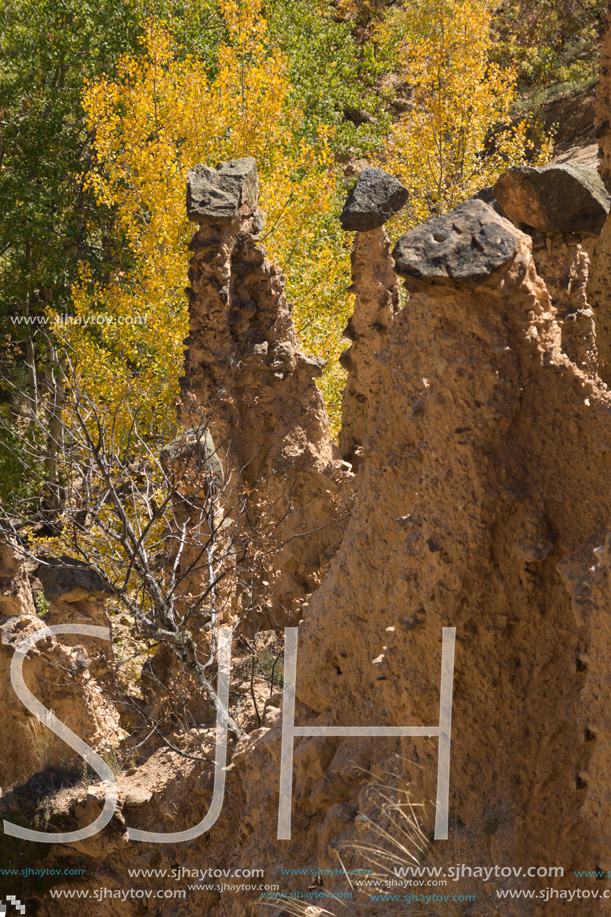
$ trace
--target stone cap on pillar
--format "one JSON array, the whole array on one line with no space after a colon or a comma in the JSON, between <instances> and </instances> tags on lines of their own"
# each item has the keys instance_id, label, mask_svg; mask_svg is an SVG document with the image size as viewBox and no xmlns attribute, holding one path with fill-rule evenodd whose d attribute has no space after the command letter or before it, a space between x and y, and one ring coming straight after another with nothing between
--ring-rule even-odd
<instances>
[{"instance_id":1,"label":"stone cap on pillar","mask_svg":"<svg viewBox=\"0 0 611 917\"><path fill-rule=\"evenodd\" d=\"M372 167L367 167L362 170L356 183L346 201L340 219L342 227L345 231L354 231L363 232L381 227L396 213L400 211L408 200L409 192L398 180L381 169Z\"/></svg>"},{"instance_id":2,"label":"stone cap on pillar","mask_svg":"<svg viewBox=\"0 0 611 917\"><path fill-rule=\"evenodd\" d=\"M451 212L446 215L432 219L410 231L399 239L393 252L396 272L404 278L409 289L418 289L421 283L451 282L460 285L477 285L510 262L516 253L518 233L511 223L501 217L488 205L481 201L472 199L460 204Z\"/></svg>"},{"instance_id":3,"label":"stone cap on pillar","mask_svg":"<svg viewBox=\"0 0 611 917\"><path fill-rule=\"evenodd\" d=\"M538 168L526 166L514 166L502 174L492 189L497 200L508 217L516 224L523 224L544 233L569 232L599 235L610 211L611 199L599 175L595 170L567 163L550 165Z\"/></svg>"},{"instance_id":4,"label":"stone cap on pillar","mask_svg":"<svg viewBox=\"0 0 611 917\"><path fill-rule=\"evenodd\" d=\"M256 160L248 157L218 164L214 170L200 163L189 171L187 181L187 213L189 220L200 224L205 222L230 223L237 219L243 219L253 216L257 209L259 190Z\"/></svg>"}]
</instances>

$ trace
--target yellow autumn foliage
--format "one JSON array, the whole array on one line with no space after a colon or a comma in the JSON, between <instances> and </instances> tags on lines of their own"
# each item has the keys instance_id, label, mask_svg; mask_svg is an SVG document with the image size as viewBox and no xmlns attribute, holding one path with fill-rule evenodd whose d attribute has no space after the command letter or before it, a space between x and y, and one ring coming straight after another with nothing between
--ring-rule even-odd
<instances>
[{"instance_id":1,"label":"yellow autumn foliage","mask_svg":"<svg viewBox=\"0 0 611 917\"><path fill-rule=\"evenodd\" d=\"M289 97L291 87L283 55L266 51L262 0L220 0L231 41L219 51L218 69L212 80L195 57L177 58L166 33L150 23L143 57L123 60L116 80L103 80L90 85L83 100L90 127L95 131L95 147L99 165L94 178L97 200L114 207L135 263L127 274L117 273L107 285L94 287L86 274L74 294L76 319L64 331L78 358L88 390L97 392L112 410L134 386L142 420L153 433L170 433L183 360L183 341L187 333L187 246L193 231L185 216L186 172L199 161L211 165L248 155L257 159L261 189L261 206L267 217L266 243L270 257L284 269L297 327L302 327L302 346L330 361L323 383L330 404L339 406L343 375L336 360L341 349L340 332L351 309L345 292L349 282L349 251L340 233L329 233L330 216L336 209L336 172L327 137L322 130L314 143L299 139L300 112ZM100 324L83 324L94 308L110 319Z\"/></svg>"},{"instance_id":2,"label":"yellow autumn foliage","mask_svg":"<svg viewBox=\"0 0 611 917\"><path fill-rule=\"evenodd\" d=\"M410 191L409 205L398 221L402 229L418 224L433 214L446 212L482 188L494 182L500 173L510 166L524 162L533 152L534 144L529 135L530 121L510 122L511 109L516 97L516 70L501 68L490 61L493 39L491 20L494 4L491 0L414 0L387 18L379 29L379 40L398 45L403 76L412 90L412 110L403 115L395 125L380 159L385 168L403 181ZM535 163L549 159L552 145L547 141L542 145Z\"/></svg>"},{"instance_id":3,"label":"yellow autumn foliage","mask_svg":"<svg viewBox=\"0 0 611 917\"><path fill-rule=\"evenodd\" d=\"M315 140L303 140L303 114L292 96L287 61L268 39L263 0L218 0L230 39L220 49L213 77L195 56L176 56L169 36L151 20L146 33L144 55L123 60L115 79L89 84L83 102L94 138L98 167L92 179L98 200L112 207L130 250L132 265L97 287L85 271L74 293L75 322L64 332L82 367L82 382L113 410L134 388L141 424L164 437L171 433L187 328L187 247L192 231L186 218L184 199L187 171L199 161L210 165L248 155L258 160L262 206L267 218L266 243L271 258L283 268L288 280L287 291L303 349L329 360L322 384L334 431L338 431L344 375L337 361L343 346L341 333L352 307L346 291L350 282L349 238L341 233L337 219L337 166L330 147L330 134L320 130ZM409 206L395 221L393 233L447 210L495 179L508 165L523 162L530 151L527 121L510 125L510 109L515 97L515 72L490 64L492 0L415 0L389 13L378 29L379 44L391 46L413 91L413 109L395 123L378 163L401 179L411 192ZM108 319L98 324L84 324L95 313ZM494 128L494 146L490 148L490 129ZM540 158L550 155L545 145Z\"/></svg>"}]
</instances>

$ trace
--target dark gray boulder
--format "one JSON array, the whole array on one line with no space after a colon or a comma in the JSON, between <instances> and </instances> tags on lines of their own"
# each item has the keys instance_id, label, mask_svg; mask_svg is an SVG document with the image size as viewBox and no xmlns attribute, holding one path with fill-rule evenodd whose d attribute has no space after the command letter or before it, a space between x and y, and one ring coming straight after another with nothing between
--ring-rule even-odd
<instances>
[{"instance_id":1,"label":"dark gray boulder","mask_svg":"<svg viewBox=\"0 0 611 917\"><path fill-rule=\"evenodd\" d=\"M67 556L62 556L58 558L47 557L36 569L36 575L42 586L45 598L52 603L62 601L67 603L80 602L90 599L111 595L113 591L96 571L83 561Z\"/></svg>"},{"instance_id":2,"label":"dark gray boulder","mask_svg":"<svg viewBox=\"0 0 611 917\"><path fill-rule=\"evenodd\" d=\"M494 186L493 193L507 216L516 224L522 224L545 233L568 232L599 235L611 208L611 199L596 170L567 163L550 165L540 168L521 166L512 167L502 174Z\"/></svg>"},{"instance_id":3,"label":"dark gray boulder","mask_svg":"<svg viewBox=\"0 0 611 917\"><path fill-rule=\"evenodd\" d=\"M238 218L247 218L256 213L259 191L256 161L251 157L218 164L214 170L201 163L189 171L187 181L187 213L190 220L197 223L210 222L229 223Z\"/></svg>"},{"instance_id":4,"label":"dark gray boulder","mask_svg":"<svg viewBox=\"0 0 611 917\"><path fill-rule=\"evenodd\" d=\"M401 237L394 248L395 270L408 281L445 281L449 280L470 285L477 284L510 261L515 255L517 239L511 225L504 220L487 204L478 200L469 200L459 205L449 214L435 218L417 227Z\"/></svg>"},{"instance_id":5,"label":"dark gray boulder","mask_svg":"<svg viewBox=\"0 0 611 917\"><path fill-rule=\"evenodd\" d=\"M368 231L382 226L406 204L410 192L396 179L381 169L367 166L361 172L356 184L348 196L340 218L342 228L346 231Z\"/></svg>"}]
</instances>

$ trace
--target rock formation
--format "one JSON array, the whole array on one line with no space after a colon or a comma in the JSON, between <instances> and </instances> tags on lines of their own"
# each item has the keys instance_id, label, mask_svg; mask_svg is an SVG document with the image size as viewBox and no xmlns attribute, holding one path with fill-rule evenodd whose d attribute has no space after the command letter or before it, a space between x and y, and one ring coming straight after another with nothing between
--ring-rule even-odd
<instances>
[{"instance_id":1,"label":"rock formation","mask_svg":"<svg viewBox=\"0 0 611 917\"><path fill-rule=\"evenodd\" d=\"M30 634L48 625L78 622L108 626L108 620L98 601L103 592L101 585L91 573L73 565L37 572L45 587L39 594L44 600L44 616L40 618L35 602L27 566L11 544L1 543L0 551L0 691L5 703L3 741L0 756L0 785L5 787L17 780L23 780L43 769L65 767L82 761L64 743L46 729L19 701L11 685L10 666L16 647ZM108 670L109 649L100 645L101 641L75 635L61 638L49 638L30 651L24 669L27 686L42 703L88 743L110 752L125 734L119 727L119 715L106 696L104 677Z\"/></svg>"},{"instance_id":2,"label":"rock formation","mask_svg":"<svg viewBox=\"0 0 611 917\"><path fill-rule=\"evenodd\" d=\"M347 473L334 455L324 403L315 381L323 373L323 361L301 353L285 292L285 280L279 269L269 262L264 248L257 238L264 219L257 208L258 186L255 160L245 159L211 168L200 165L189 173L187 198L188 216L200 225L190 246L193 255L190 268L190 329L183 384L182 417L192 427L207 419L219 453L226 457L227 473L236 475L250 491L248 503L260 532L268 532L267 557L260 579L266 582L260 598L275 624L293 615L298 601L311 591L337 547L341 527L333 523L341 514L341 484Z\"/></svg>"},{"instance_id":3,"label":"rock formation","mask_svg":"<svg viewBox=\"0 0 611 917\"><path fill-rule=\"evenodd\" d=\"M283 869L363 868L363 844L382 857L403 825L376 801L376 790L424 804L425 850L412 847L400 855L446 867L456 863L563 864L566 880L533 879L528 888L571 886L572 869L611 868L607 792L611 697L607 674L611 643L607 609L611 499L604 485L611 471L611 396L595 376L578 367L563 353L561 328L551 298L532 257L532 239L481 201L471 201L405 235L394 250L395 264L409 291L409 303L394 319L381 365L380 418L359 476L356 506L323 584L303 607L299 636L296 722L301 725L435 726L438 720L442 627L457 628L452 734L449 841L427 841L436 789L437 743L425 738L309 738L296 740L292 840L276 840L281 719L252 732L238 745L232 758L231 793L217 827L191 850L247 868L256 863L286 891L306 891L312 879L281 874ZM168 792L188 818L193 785L210 788L210 771L181 765L179 781L138 768L133 785L145 780L152 797L122 816L147 828L168 818L161 801ZM264 909L258 892L245 891L205 900L215 917L259 917ZM498 913L497 890L525 887L514 879L498 877L485 884L464 880L452 890L477 895L477 913ZM87 852L118 874L151 854L117 843ZM404 905L376 905L355 890L351 908L368 916L404 914ZM503 913L532 917L550 911L545 902L503 903ZM349 882L336 874L316 886L334 893L351 888ZM581 902L580 915L605 914L603 902ZM162 845L154 863L172 862ZM374 832L376 823L387 827L384 839ZM86 801L72 815L85 819ZM193 901L176 912L192 914ZM553 913L569 913L559 901Z\"/></svg>"},{"instance_id":4,"label":"rock formation","mask_svg":"<svg viewBox=\"0 0 611 917\"><path fill-rule=\"evenodd\" d=\"M569 885L573 869L587 863L608 869L607 768L611 697L606 671L611 647L607 569L611 499L604 484L611 472L611 397L602 385L563 355L557 315L532 258L530 238L481 202L470 202L406 235L395 248L396 266L411 292L407 308L396 317L384 361L380 422L361 473L356 507L326 580L310 601L301 624L297 686L299 723L358 725L437 725L442 627L458 628L453 719L450 840L434 842L435 863L564 864ZM293 816L296 836L291 843L271 841L275 789L263 796L254 776L278 756L279 730L274 729L250 754L244 775L248 809L255 808L243 862L257 849L268 849L269 863L301 862L330 867L340 852L346 864L372 816L367 790L373 780L409 785L416 803L435 800L437 744L426 739L391 740L309 739L297 744ZM466 884L478 897L477 913L498 912L494 888L523 887L503 878L490 885ZM546 905L521 903L517 910L503 904L503 914L539 915ZM583 915L604 914L603 904L581 904ZM259 913L239 905L224 908L223 914Z\"/></svg>"},{"instance_id":5,"label":"rock formation","mask_svg":"<svg viewBox=\"0 0 611 917\"><path fill-rule=\"evenodd\" d=\"M408 193L399 182L380 169L364 168L348 198L341 216L342 228L357 231L351 255L352 273L352 291L355 295L354 311L343 334L354 343L341 355L340 361L349 374L342 400L342 423L339 439L339 448L343 458L357 471L362 459L364 443L376 427L380 395L380 367L377 356L386 346L393 319L399 308L399 290L390 253L390 243L383 224L406 204Z\"/></svg>"},{"instance_id":6,"label":"rock formation","mask_svg":"<svg viewBox=\"0 0 611 917\"><path fill-rule=\"evenodd\" d=\"M594 297L590 280L590 262L597 264L598 238L607 218L611 200L596 172L574 165L566 164L535 168L522 166L510 168L497 181L492 192L503 214L533 238L533 255L538 273L544 279L562 327L562 346L567 355L581 368L593 374L601 371L595 331L595 316L591 301Z\"/></svg>"},{"instance_id":7,"label":"rock formation","mask_svg":"<svg viewBox=\"0 0 611 917\"><path fill-rule=\"evenodd\" d=\"M216 171L200 165L188 174L188 215L200 225L191 243L190 333L188 337L183 398L192 393L205 410L212 415L216 436L251 484L261 477L292 465L325 469L333 460L325 409L314 379L322 374L323 364L318 360L301 354L284 291L284 277L269 261L256 236L262 227L262 214L257 210L258 190L255 161L248 159L221 165ZM228 171L236 183L235 211L232 216L223 193ZM217 194L207 193L205 206L193 203L204 188L214 187L215 181L219 187Z\"/></svg>"},{"instance_id":8,"label":"rock formation","mask_svg":"<svg viewBox=\"0 0 611 917\"><path fill-rule=\"evenodd\" d=\"M409 192L399 181L379 168L367 167L362 169L355 185L347 199L340 218L344 231L366 232L383 226L393 215L401 210L408 200Z\"/></svg>"},{"instance_id":9,"label":"rock formation","mask_svg":"<svg viewBox=\"0 0 611 917\"><path fill-rule=\"evenodd\" d=\"M580 166L563 164L542 167L516 166L509 169L499 178L493 189L496 197L508 218L517 224L522 223L543 233L582 233L595 236L599 235L609 213L611 198L596 171Z\"/></svg>"}]
</instances>

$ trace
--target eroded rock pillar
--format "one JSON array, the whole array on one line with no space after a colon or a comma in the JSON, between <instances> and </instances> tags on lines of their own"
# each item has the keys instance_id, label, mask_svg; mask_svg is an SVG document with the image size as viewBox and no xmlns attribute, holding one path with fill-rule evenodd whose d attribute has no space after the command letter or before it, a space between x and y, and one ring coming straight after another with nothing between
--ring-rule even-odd
<instances>
[{"instance_id":1,"label":"eroded rock pillar","mask_svg":"<svg viewBox=\"0 0 611 917\"><path fill-rule=\"evenodd\" d=\"M509 168L496 182L493 192L504 213L515 225L531 235L533 242L533 255L537 271L544 280L562 328L562 347L571 360L587 373L605 375L605 365L600 363L597 340L605 347L607 321L604 308L599 304L594 310L593 303L600 301L596 289L600 285L596 275L598 240L607 218L611 201L596 171L571 164L555 165L539 168L523 166ZM593 276L589 268L593 259L595 267Z\"/></svg>"},{"instance_id":2,"label":"eroded rock pillar","mask_svg":"<svg viewBox=\"0 0 611 917\"><path fill-rule=\"evenodd\" d=\"M408 192L398 181L380 169L366 168L361 173L355 187L349 195L341 217L342 227L347 231L356 231L352 254L352 290L356 296L354 310L343 335L353 342L339 360L349 373L342 400L342 423L339 439L339 446L342 457L351 463L355 471L361 464L365 442L376 428L380 389L381 368L377 356L387 345L392 322L400 306L400 296L390 251L390 243L383 225L407 202Z\"/></svg>"},{"instance_id":3,"label":"eroded rock pillar","mask_svg":"<svg viewBox=\"0 0 611 917\"><path fill-rule=\"evenodd\" d=\"M221 164L214 169L200 164L189 173L187 196L188 216L199 225L191 243L189 330L182 394L182 416L190 426L200 425L203 412L229 475L233 474L245 497L251 537L255 529L260 561L258 603L266 606L274 624L287 619L320 577L336 548L341 529L334 521L342 516L342 485L347 472L334 453L326 410L315 380L322 374L324 362L300 351L282 272L270 262L257 236L264 223L259 207L256 162L249 158Z\"/></svg>"},{"instance_id":4,"label":"eroded rock pillar","mask_svg":"<svg viewBox=\"0 0 611 917\"><path fill-rule=\"evenodd\" d=\"M565 888L573 885L572 871L592 862L607 870L611 840L607 807L611 718L609 592L607 572L611 495L606 485L611 473L611 396L598 381L571 362L562 350L561 330L548 292L534 265L530 238L481 202L470 202L404 236L395 251L398 272L405 278L410 296L406 307L395 319L385 355L380 419L361 478L355 512L326 581L312 598L301 630L297 697L325 722L432 726L438 722L442 629L455 626L457 640L451 759L450 841L434 843L435 863L446 866L456 863L559 864L565 868ZM437 776L437 744L427 739L405 739L400 756L404 785L432 812ZM324 833L331 850L354 840L372 814L357 780L337 802L357 813ZM368 770L382 774L391 766L381 743L351 739L334 750L334 762L363 750L372 760ZM481 912L498 907L494 888L462 883L460 892L475 892ZM544 914L546 905L520 902L522 915ZM605 913L602 902L581 903L584 915ZM523 881L496 881L497 888L524 888Z\"/></svg>"}]
</instances>

